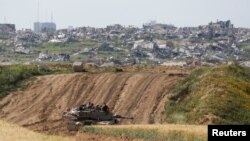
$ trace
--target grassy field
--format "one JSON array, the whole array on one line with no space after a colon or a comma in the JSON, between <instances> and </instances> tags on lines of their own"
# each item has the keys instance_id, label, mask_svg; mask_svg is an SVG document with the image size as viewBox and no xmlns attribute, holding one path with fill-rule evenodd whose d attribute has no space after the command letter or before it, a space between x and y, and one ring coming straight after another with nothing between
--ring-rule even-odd
<instances>
[{"instance_id":1,"label":"grassy field","mask_svg":"<svg viewBox=\"0 0 250 141\"><path fill-rule=\"evenodd\" d=\"M48 53L51 54L58 54L63 53L72 54L83 49L86 48L92 48L97 47L100 45L97 41L91 40L82 40L84 41L80 41L68 43L44 43L39 45L35 47L31 47L30 50L34 53L30 54L18 54L17 52L15 55L13 51L14 47L10 46L6 46L0 43L0 60L6 60L6 59L21 63L29 62L37 58L39 54L39 52L46 51L50 52ZM82 55L77 56L75 57L72 55L71 56L73 60L80 60L82 59L85 60L86 56ZM1 34L0 36L0 41L1 39Z\"/></svg>"},{"instance_id":2,"label":"grassy field","mask_svg":"<svg viewBox=\"0 0 250 141\"><path fill-rule=\"evenodd\" d=\"M0 120L0 140L3 141L72 141L74 140L66 137L50 136L37 133L34 132L24 128L11 124L5 122Z\"/></svg>"},{"instance_id":3,"label":"grassy field","mask_svg":"<svg viewBox=\"0 0 250 141\"><path fill-rule=\"evenodd\" d=\"M105 60L111 57L116 58L124 58L128 55L126 47L116 46L115 47L117 50L118 48L121 50L111 51L98 51L96 55L92 58L88 57L87 53L84 54L72 55L86 48L96 48L101 45L100 44L99 42L92 40L84 40L75 42L67 43L44 43L39 45L35 47L31 47L30 50L34 53L30 54L17 54L19 53L14 54L13 49L13 47L8 47L0 44L0 60L10 60L15 62L22 63L29 62L37 58L40 52L43 52L48 51L49 54L58 54L63 53L70 54L70 57L71 61L83 61L85 62L89 60L100 60L100 58Z\"/></svg>"},{"instance_id":4,"label":"grassy field","mask_svg":"<svg viewBox=\"0 0 250 141\"><path fill-rule=\"evenodd\" d=\"M56 53L54 54L63 53L69 53L80 50L84 48L91 48L96 47L98 46L98 42L89 40L87 40L85 41L69 43L45 43L33 49L33 50L38 51L48 51L50 53Z\"/></svg>"},{"instance_id":5,"label":"grassy field","mask_svg":"<svg viewBox=\"0 0 250 141\"><path fill-rule=\"evenodd\" d=\"M153 141L185 141L203 141L207 140L207 126L189 125L119 125L115 126L86 126L81 129L82 132L101 134L104 135L118 137L125 137L133 139L139 139Z\"/></svg>"},{"instance_id":6,"label":"grassy field","mask_svg":"<svg viewBox=\"0 0 250 141\"><path fill-rule=\"evenodd\" d=\"M199 69L192 72L188 77L177 84L174 88L171 95L170 95L165 107L167 121L171 123L206 124L212 123L221 124L250 124L250 69L234 65L226 66L221 66L206 68Z\"/></svg>"}]
</instances>

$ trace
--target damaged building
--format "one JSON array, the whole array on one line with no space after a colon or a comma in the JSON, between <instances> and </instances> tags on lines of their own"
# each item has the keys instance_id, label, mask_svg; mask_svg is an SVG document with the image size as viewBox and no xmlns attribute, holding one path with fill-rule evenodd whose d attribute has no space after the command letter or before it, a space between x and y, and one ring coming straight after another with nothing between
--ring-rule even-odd
<instances>
[{"instance_id":1,"label":"damaged building","mask_svg":"<svg viewBox=\"0 0 250 141\"><path fill-rule=\"evenodd\" d=\"M16 31L15 24L0 24L0 33L4 34L5 33L11 33L12 31L12 33Z\"/></svg>"},{"instance_id":2,"label":"damaged building","mask_svg":"<svg viewBox=\"0 0 250 141\"><path fill-rule=\"evenodd\" d=\"M56 25L53 23L35 23L34 28L35 32L29 31L17 31L15 35L8 40L2 41L4 44L13 45L16 47L16 51L23 54L30 54L33 48L45 43L58 44L69 44L78 42L79 43L87 41L94 41L96 44L89 48L83 47L77 50L66 52L73 56L82 55L86 56L82 58L86 58L90 60L99 60L103 59L106 60L105 57L110 57L109 53L114 54L121 52L122 56L116 55L116 59L120 57L118 62L126 62L125 59L130 60L136 60L135 62L141 62L146 60L150 60L150 62L156 62L157 64L172 60L175 61L197 60L201 62L216 63L224 63L231 59L242 60L246 59L244 51L239 45L243 43L250 43L250 29L244 28L235 28L233 24L229 21L218 21L195 27L176 27L171 25L152 22L144 24L142 28L131 26L124 26L117 24L108 26L104 28L86 27L82 27L67 29L56 30ZM47 59L42 56L51 56L50 58L58 58L61 60L67 60L68 56L60 55L53 56L54 55L40 54L38 58L39 61L48 60L53 61L58 59ZM16 31L13 27L7 30L5 24L3 31ZM98 59L96 57L103 53L108 56ZM117 63L120 64L127 64L125 63ZM60 59L61 58L67 58L65 59Z\"/></svg>"}]
</instances>

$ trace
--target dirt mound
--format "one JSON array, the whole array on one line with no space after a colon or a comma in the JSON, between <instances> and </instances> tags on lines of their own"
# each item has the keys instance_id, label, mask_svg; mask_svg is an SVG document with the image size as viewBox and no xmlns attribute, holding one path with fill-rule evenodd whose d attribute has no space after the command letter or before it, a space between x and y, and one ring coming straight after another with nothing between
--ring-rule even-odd
<instances>
[{"instance_id":1,"label":"dirt mound","mask_svg":"<svg viewBox=\"0 0 250 141\"><path fill-rule=\"evenodd\" d=\"M183 77L180 75L157 74L147 73L100 73L96 74L90 73L77 73L75 74L69 74L51 75L38 77L34 84L24 91L14 93L3 99L0 103L1 105L5 104L6 106L0 112L0 118L20 125L25 126L37 131L43 131L51 133L63 132L66 131L62 116L63 112L72 107L80 105L84 103L91 102L95 104L100 104L107 103L112 111L117 114L134 117L134 120L124 120L123 123L139 124L158 123L164 123L164 107L167 95L170 89L176 81Z\"/></svg>"}]
</instances>

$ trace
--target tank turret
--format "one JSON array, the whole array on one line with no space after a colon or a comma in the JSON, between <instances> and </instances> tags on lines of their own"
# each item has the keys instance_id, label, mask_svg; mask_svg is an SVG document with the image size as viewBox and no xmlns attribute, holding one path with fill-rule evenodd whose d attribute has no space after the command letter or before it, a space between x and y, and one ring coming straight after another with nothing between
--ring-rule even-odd
<instances>
[{"instance_id":1,"label":"tank turret","mask_svg":"<svg viewBox=\"0 0 250 141\"><path fill-rule=\"evenodd\" d=\"M110 111L109 112L109 107L105 104L101 106L97 105L98 106L95 106L91 103L87 103L89 104L85 104L78 107L73 108L70 110L66 112L64 112L64 115L63 115L67 123L68 129L68 130L72 131L76 131L80 128L79 127L86 125L107 125L118 124L121 118L122 119L132 119L134 118L119 115L115 114Z\"/></svg>"}]
</instances>

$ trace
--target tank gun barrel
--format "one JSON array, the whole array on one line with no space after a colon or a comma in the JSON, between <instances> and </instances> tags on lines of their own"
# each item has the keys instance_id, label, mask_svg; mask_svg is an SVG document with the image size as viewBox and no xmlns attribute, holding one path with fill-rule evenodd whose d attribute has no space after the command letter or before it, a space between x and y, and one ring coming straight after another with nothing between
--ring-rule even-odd
<instances>
[{"instance_id":1,"label":"tank gun barrel","mask_svg":"<svg viewBox=\"0 0 250 141\"><path fill-rule=\"evenodd\" d=\"M133 117L123 116L119 115L115 115L114 118L125 119L132 119L130 120L135 119Z\"/></svg>"}]
</instances>

